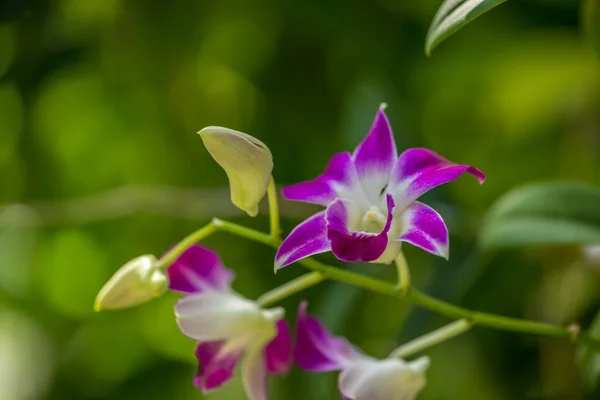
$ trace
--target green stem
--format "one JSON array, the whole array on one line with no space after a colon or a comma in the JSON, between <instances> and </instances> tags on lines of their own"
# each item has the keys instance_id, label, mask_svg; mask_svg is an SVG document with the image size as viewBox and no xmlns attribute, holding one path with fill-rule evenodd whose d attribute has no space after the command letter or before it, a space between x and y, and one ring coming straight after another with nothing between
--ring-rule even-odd
<instances>
[{"instance_id":1,"label":"green stem","mask_svg":"<svg viewBox=\"0 0 600 400\"><path fill-rule=\"evenodd\" d=\"M240 237L243 237L253 241L277 248L279 244L274 242L272 238L269 234L263 233L247 227L230 222L226 221L217 218L213 218L212 222L218 230L231 233Z\"/></svg>"},{"instance_id":2,"label":"green stem","mask_svg":"<svg viewBox=\"0 0 600 400\"><path fill-rule=\"evenodd\" d=\"M400 292L405 295L407 294L410 288L411 284L410 273L408 265L405 257L402 251L401 251L395 260L395 263L397 267L398 272L399 288Z\"/></svg>"},{"instance_id":3,"label":"green stem","mask_svg":"<svg viewBox=\"0 0 600 400\"><path fill-rule=\"evenodd\" d=\"M578 340L578 330L566 327L520 319L507 317L465 309L427 295L411 287L403 294L396 286L390 283L324 264L310 258L299 260L300 264L313 271L320 273L323 277L347 283L382 294L402 299L412 304L423 307L453 319L465 319L470 323L510 331L520 332L561 339ZM271 236L253 229L215 218L212 222L187 237L161 259L161 263L165 268L171 263L188 247L198 241L203 239L218 230L225 231L275 248L279 245L273 241ZM302 289L308 288L313 281L307 277L307 281L298 286ZM297 291L278 293L277 300L283 299L287 293L291 294ZM314 284L322 281L315 279Z\"/></svg>"},{"instance_id":4,"label":"green stem","mask_svg":"<svg viewBox=\"0 0 600 400\"><path fill-rule=\"evenodd\" d=\"M320 272L310 272L299 277L270 291L265 293L257 299L257 303L263 307L268 306L303 290L313 286L328 278Z\"/></svg>"},{"instance_id":5,"label":"green stem","mask_svg":"<svg viewBox=\"0 0 600 400\"><path fill-rule=\"evenodd\" d=\"M270 235L230 222L221 220L217 218L213 218L213 220L203 227L193 232L183 239L174 247L159 259L159 267L163 269L167 268L184 252L192 245L205 239L218 231L223 231L261 243L271 246L277 247L279 243L274 243L273 239Z\"/></svg>"},{"instance_id":6,"label":"green stem","mask_svg":"<svg viewBox=\"0 0 600 400\"><path fill-rule=\"evenodd\" d=\"M218 228L213 220L203 227L195 231L186 237L159 259L159 267L163 269L167 268L187 249L192 245L203 240L216 232Z\"/></svg>"},{"instance_id":7,"label":"green stem","mask_svg":"<svg viewBox=\"0 0 600 400\"><path fill-rule=\"evenodd\" d=\"M270 235L272 239L275 243L279 244L281 240L280 236L281 234L280 222L278 202L276 185L273 177L271 177L270 184L269 182L267 193L269 207L270 229Z\"/></svg>"},{"instance_id":8,"label":"green stem","mask_svg":"<svg viewBox=\"0 0 600 400\"><path fill-rule=\"evenodd\" d=\"M548 337L576 340L577 336L575 330L555 325L514 318L505 317L466 309L429 296L413 288L404 295L399 291L395 285L379 280L323 264L313 259L305 259L298 262L311 270L322 272L329 278L362 287L372 291L402 299L412 304L417 305L453 319L464 318L472 323L504 330L535 334Z\"/></svg>"},{"instance_id":9,"label":"green stem","mask_svg":"<svg viewBox=\"0 0 600 400\"><path fill-rule=\"evenodd\" d=\"M399 347L390 354L390 358L403 358L412 355L432 346L442 342L448 340L465 332L471 328L473 324L465 319L460 319L445 326L422 336L407 343Z\"/></svg>"}]
</instances>

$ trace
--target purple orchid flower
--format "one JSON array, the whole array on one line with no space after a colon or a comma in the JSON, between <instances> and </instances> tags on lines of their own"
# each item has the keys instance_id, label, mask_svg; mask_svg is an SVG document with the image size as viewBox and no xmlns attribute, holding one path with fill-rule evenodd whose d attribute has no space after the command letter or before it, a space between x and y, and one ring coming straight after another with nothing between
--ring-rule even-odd
<instances>
[{"instance_id":1,"label":"purple orchid flower","mask_svg":"<svg viewBox=\"0 0 600 400\"><path fill-rule=\"evenodd\" d=\"M345 152L334 155L323 174L314 180L285 187L282 192L286 199L327 206L326 210L318 213L298 225L283 242L276 255L275 270L301 259L315 254L332 251L338 259L349 262L357 261L391 263L401 251L401 242L408 242L438 256L448 258L449 250L448 230L440 215L434 209L416 200L424 193L437 186L453 181L466 172L476 177L481 184L486 178L481 171L471 166L454 164L435 153L423 148L408 149L398 156L391 128L382 105L379 110L368 135L352 154Z\"/></svg>"},{"instance_id":2,"label":"purple orchid flower","mask_svg":"<svg viewBox=\"0 0 600 400\"><path fill-rule=\"evenodd\" d=\"M247 299L234 292L230 286L235 274L225 267L216 253L209 249L196 244L185 251L167 270L170 280L169 289L186 295L175 305L175 312L180 329L187 336L198 341L196 355L200 364L198 374L194 382L204 393L219 387L232 378L233 371L239 359L243 356L242 367L242 378L247 394L251 400L267 400L266 380L267 374L280 374L288 371L291 361L291 339L288 325L283 318L284 310L280 308L264 310L256 302Z\"/></svg>"},{"instance_id":3,"label":"purple orchid flower","mask_svg":"<svg viewBox=\"0 0 600 400\"><path fill-rule=\"evenodd\" d=\"M314 317L308 315L306 311L307 302L300 303L296 334L296 345L294 351L294 360L299 367L312 372L341 371L338 381L339 389L345 400L413 400L426 384L425 372L429 365L429 358L425 356L411 362L396 358L389 358L381 360L369 357L354 348L346 339L334 336Z\"/></svg>"}]
</instances>

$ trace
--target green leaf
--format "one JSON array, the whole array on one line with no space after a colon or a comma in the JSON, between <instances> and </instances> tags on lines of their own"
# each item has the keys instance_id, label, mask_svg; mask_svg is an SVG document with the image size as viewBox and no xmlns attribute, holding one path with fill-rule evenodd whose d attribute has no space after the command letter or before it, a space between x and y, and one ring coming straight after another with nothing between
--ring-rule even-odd
<instances>
[{"instance_id":1,"label":"green leaf","mask_svg":"<svg viewBox=\"0 0 600 400\"><path fill-rule=\"evenodd\" d=\"M426 40L425 52L428 56L434 48L444 40L453 34L461 28L479 16L506 1L507 0L445 0L440 7L433 20L429 29Z\"/></svg>"},{"instance_id":2,"label":"green leaf","mask_svg":"<svg viewBox=\"0 0 600 400\"><path fill-rule=\"evenodd\" d=\"M583 184L564 182L549 182L530 184L513 189L496 201L489 210L484 222L480 237L480 243L483 248L493 248L511 246L585 244L600 244L600 189Z\"/></svg>"}]
</instances>

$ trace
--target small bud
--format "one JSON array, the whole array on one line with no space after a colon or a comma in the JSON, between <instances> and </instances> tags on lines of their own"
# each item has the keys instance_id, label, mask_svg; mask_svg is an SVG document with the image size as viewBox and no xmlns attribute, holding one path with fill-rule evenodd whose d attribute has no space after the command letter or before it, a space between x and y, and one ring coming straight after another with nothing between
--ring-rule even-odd
<instances>
[{"instance_id":1,"label":"small bud","mask_svg":"<svg viewBox=\"0 0 600 400\"><path fill-rule=\"evenodd\" d=\"M99 311L103 309L119 309L131 307L144 303L163 294L168 289L168 280L165 274L158 266L158 262L155 256L151 255L143 255L128 262L115 273L103 287L97 295L94 306L95 311Z\"/></svg>"},{"instance_id":2,"label":"small bud","mask_svg":"<svg viewBox=\"0 0 600 400\"><path fill-rule=\"evenodd\" d=\"M206 147L214 159L225 171L229 180L232 204L245 211L251 216L256 216L258 212L258 204L265 195L269 184L273 167L273 162L271 153L267 146L257 139L244 133L221 127L212 126L203 128L199 133Z\"/></svg>"}]
</instances>

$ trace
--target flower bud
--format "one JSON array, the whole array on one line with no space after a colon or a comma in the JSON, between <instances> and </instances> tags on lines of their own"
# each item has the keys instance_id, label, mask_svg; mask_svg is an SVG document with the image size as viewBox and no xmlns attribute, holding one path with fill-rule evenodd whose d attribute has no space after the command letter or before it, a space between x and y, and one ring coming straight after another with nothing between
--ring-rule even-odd
<instances>
[{"instance_id":1,"label":"flower bud","mask_svg":"<svg viewBox=\"0 0 600 400\"><path fill-rule=\"evenodd\" d=\"M271 153L267 146L257 139L244 133L221 127L212 126L203 128L199 133L206 147L214 159L225 171L229 180L232 204L245 211L251 216L256 216L258 212L258 204L265 195L269 184L273 167L273 162Z\"/></svg>"},{"instance_id":2,"label":"flower bud","mask_svg":"<svg viewBox=\"0 0 600 400\"><path fill-rule=\"evenodd\" d=\"M155 256L151 255L143 255L128 262L115 273L103 287L97 295L94 306L95 311L99 311L103 309L119 309L131 307L144 303L164 293L168 287L168 280L166 275L158 266L158 262Z\"/></svg>"}]
</instances>

